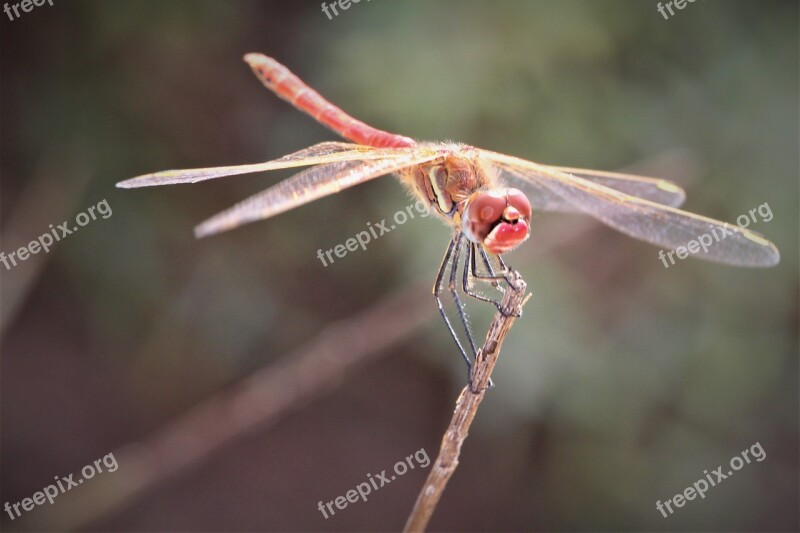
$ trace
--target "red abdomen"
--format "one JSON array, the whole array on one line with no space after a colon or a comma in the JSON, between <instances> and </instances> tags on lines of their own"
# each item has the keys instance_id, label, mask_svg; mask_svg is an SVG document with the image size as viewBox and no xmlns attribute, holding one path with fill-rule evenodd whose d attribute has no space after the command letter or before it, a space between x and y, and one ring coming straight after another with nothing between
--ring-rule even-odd
<instances>
[{"instance_id":1,"label":"red abdomen","mask_svg":"<svg viewBox=\"0 0 800 533\"><path fill-rule=\"evenodd\" d=\"M243 57L264 85L297 108L305 112L346 139L358 144L381 148L394 147L398 148L413 146L417 143L413 139L374 128L352 117L328 101L280 63L264 54L250 53Z\"/></svg>"}]
</instances>

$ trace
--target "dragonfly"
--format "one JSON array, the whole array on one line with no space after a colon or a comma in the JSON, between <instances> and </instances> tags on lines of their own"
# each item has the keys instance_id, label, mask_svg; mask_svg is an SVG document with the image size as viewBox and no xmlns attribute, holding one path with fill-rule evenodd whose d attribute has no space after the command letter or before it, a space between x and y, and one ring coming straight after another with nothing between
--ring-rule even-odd
<instances>
[{"instance_id":1,"label":"dragonfly","mask_svg":"<svg viewBox=\"0 0 800 533\"><path fill-rule=\"evenodd\" d=\"M686 198L683 188L667 180L620 173L548 165L459 143L421 141L368 126L331 103L275 59L259 53L247 53L244 58L263 85L349 142L323 142L266 163L154 172L117 183L118 188L131 188L198 182L229 176L300 167L309 167L197 225L194 232L198 238L220 233L252 222L265 219L390 173L453 230L433 287L435 301L447 327L470 371L477 352L457 286L468 296L500 306L499 302L474 289L478 282L490 284L502 291L504 283L510 285L512 271L501 257L528 240L533 210L585 214L624 234L669 249L685 248L694 257L735 266L764 267L776 265L781 257L775 245L756 232L677 209ZM446 312L442 297L446 287L454 302L467 338L469 355ZM688 244L712 233L717 240L702 249Z\"/></svg>"}]
</instances>

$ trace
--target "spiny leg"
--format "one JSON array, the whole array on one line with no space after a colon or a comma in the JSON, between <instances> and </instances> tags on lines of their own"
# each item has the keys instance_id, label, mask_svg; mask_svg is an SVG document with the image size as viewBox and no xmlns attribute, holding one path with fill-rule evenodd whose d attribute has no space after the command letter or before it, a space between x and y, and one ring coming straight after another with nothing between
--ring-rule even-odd
<instances>
[{"instance_id":1,"label":"spiny leg","mask_svg":"<svg viewBox=\"0 0 800 533\"><path fill-rule=\"evenodd\" d=\"M464 291L471 296L482 301L494 304L498 309L502 311L499 301L476 293L470 289L470 281L475 280L490 282L493 287L498 288L501 292L505 291L504 287L500 286L498 282L505 281L510 287L511 283L509 276L510 271L506 270L500 275L496 274L492 267L491 262L484 249L478 244L474 243L470 243L470 248L468 252L469 258L468 264L470 271L468 276L466 271L464 274ZM479 274L476 259L478 249L481 253L484 264L490 275ZM496 256L505 270L507 268L498 254Z\"/></svg>"},{"instance_id":2,"label":"spiny leg","mask_svg":"<svg viewBox=\"0 0 800 533\"><path fill-rule=\"evenodd\" d=\"M496 255L499 264L502 270L505 281L510 285L512 284L512 280L508 277L512 270L504 261L500 255ZM496 275L490 265L490 261L488 257L484 248L480 246L480 250L486 264L489 265L489 270L492 276Z\"/></svg>"},{"instance_id":3,"label":"spiny leg","mask_svg":"<svg viewBox=\"0 0 800 533\"><path fill-rule=\"evenodd\" d=\"M476 256L476 252L475 248L480 246L478 244L470 243L468 254L468 264L470 271L468 276L465 270L463 282L465 292L472 297L485 302L491 303L505 316L510 316L506 310L502 307L501 302L484 296L474 292L469 289L471 279L490 282L495 286L497 282L501 280L506 282L509 286L513 288L513 286L509 276L512 272L502 259L501 255L496 255L498 261L503 269L503 275L495 275L488 257L482 247L480 248L484 261L485 265L489 271L489 276L479 274L477 271ZM498 287L502 291L504 288Z\"/></svg>"},{"instance_id":4,"label":"spiny leg","mask_svg":"<svg viewBox=\"0 0 800 533\"><path fill-rule=\"evenodd\" d=\"M462 287L464 292L471 297L484 302L493 304L498 310L502 311L500 302L491 298L475 292L471 287L471 280L476 279L482 281L492 282L493 287L497 287L497 281L504 279L502 276L495 276L490 264L487 261L486 265L492 276L482 276L477 273L475 243L468 243L467 250L467 255L463 272Z\"/></svg>"},{"instance_id":5,"label":"spiny leg","mask_svg":"<svg viewBox=\"0 0 800 533\"><path fill-rule=\"evenodd\" d=\"M448 286L460 317L463 326L474 357L477 357L477 350L468 322L461 299L458 293L457 284L457 275L460 262L461 249L464 242L464 236L460 232L456 238L456 242ZM467 256L463 267L466 272L468 270L469 246L467 246Z\"/></svg>"},{"instance_id":6,"label":"spiny leg","mask_svg":"<svg viewBox=\"0 0 800 533\"><path fill-rule=\"evenodd\" d=\"M481 254L483 262L487 270L492 277L496 276L490 260L483 246L477 246ZM493 286L498 288L502 292L504 292L504 288L499 285L496 280L492 282ZM476 268L473 268L473 272L476 272ZM473 255L475 251L473 247Z\"/></svg>"},{"instance_id":7,"label":"spiny leg","mask_svg":"<svg viewBox=\"0 0 800 533\"><path fill-rule=\"evenodd\" d=\"M470 263L474 263L475 254L474 249L475 244L465 240L463 234L459 234L455 248L454 259L453 257L450 279L450 289L475 358L477 361L477 349L463 308L463 304L458 294L456 283L456 278L460 259L461 244L466 242L466 254L463 265L463 289L466 294L490 302L494 303L492 300L484 298L470 291L469 287L468 278L470 271ZM468 382L471 390L475 391L472 386L471 366L469 368ZM494 388L494 381L489 377L488 384L489 388ZM496 303L498 310L502 312L501 307Z\"/></svg>"},{"instance_id":8,"label":"spiny leg","mask_svg":"<svg viewBox=\"0 0 800 533\"><path fill-rule=\"evenodd\" d=\"M508 274L513 270L505 263L500 255L497 255L497 258L500 265L504 273ZM510 281L506 276L506 282L507 280L510 284Z\"/></svg>"},{"instance_id":9,"label":"spiny leg","mask_svg":"<svg viewBox=\"0 0 800 533\"><path fill-rule=\"evenodd\" d=\"M433 290L433 294L440 313L466 364L468 369L468 375L471 377L472 361L467 354L452 325L444 309L441 298L441 294L443 287L444 276L449 265L452 271L457 266L457 262L451 260L454 251L460 244L460 237L455 235L449 244L438 272L436 281Z\"/></svg>"}]
</instances>

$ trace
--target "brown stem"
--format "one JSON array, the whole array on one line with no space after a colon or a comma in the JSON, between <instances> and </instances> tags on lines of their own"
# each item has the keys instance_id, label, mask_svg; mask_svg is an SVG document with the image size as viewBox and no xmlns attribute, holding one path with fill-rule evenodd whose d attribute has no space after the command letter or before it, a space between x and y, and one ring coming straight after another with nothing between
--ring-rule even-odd
<instances>
[{"instance_id":1,"label":"brown stem","mask_svg":"<svg viewBox=\"0 0 800 533\"><path fill-rule=\"evenodd\" d=\"M443 437L439 453L421 490L404 528L405 532L419 532L424 531L434 511L449 480L457 467L461 447L467 435L478 408L483 399L502 344L514 321L521 313L522 308L530 295L526 293L526 285L516 272L512 271L513 281L513 290L507 290L501 305L504 312L497 311L492 321L483 346L479 351L471 376L471 385L465 386L458 398L452 419Z\"/></svg>"}]
</instances>

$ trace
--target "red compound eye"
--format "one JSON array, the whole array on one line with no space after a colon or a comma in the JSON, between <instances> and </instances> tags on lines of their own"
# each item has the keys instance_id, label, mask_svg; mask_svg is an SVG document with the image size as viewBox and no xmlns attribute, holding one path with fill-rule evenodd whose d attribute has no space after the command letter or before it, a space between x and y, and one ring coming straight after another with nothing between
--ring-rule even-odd
<instances>
[{"instance_id":1,"label":"red compound eye","mask_svg":"<svg viewBox=\"0 0 800 533\"><path fill-rule=\"evenodd\" d=\"M531 215L531 207L529 201L521 191L512 188L476 192L470 200L462 216L462 227L465 234L472 242L481 243L491 252L497 254L504 253L511 250L526 240L528 236L528 226Z\"/></svg>"},{"instance_id":2,"label":"red compound eye","mask_svg":"<svg viewBox=\"0 0 800 533\"><path fill-rule=\"evenodd\" d=\"M526 196L518 189L511 188L506 190L507 192L508 205L516 208L525 220L530 221L532 213L532 211L530 203Z\"/></svg>"}]
</instances>

